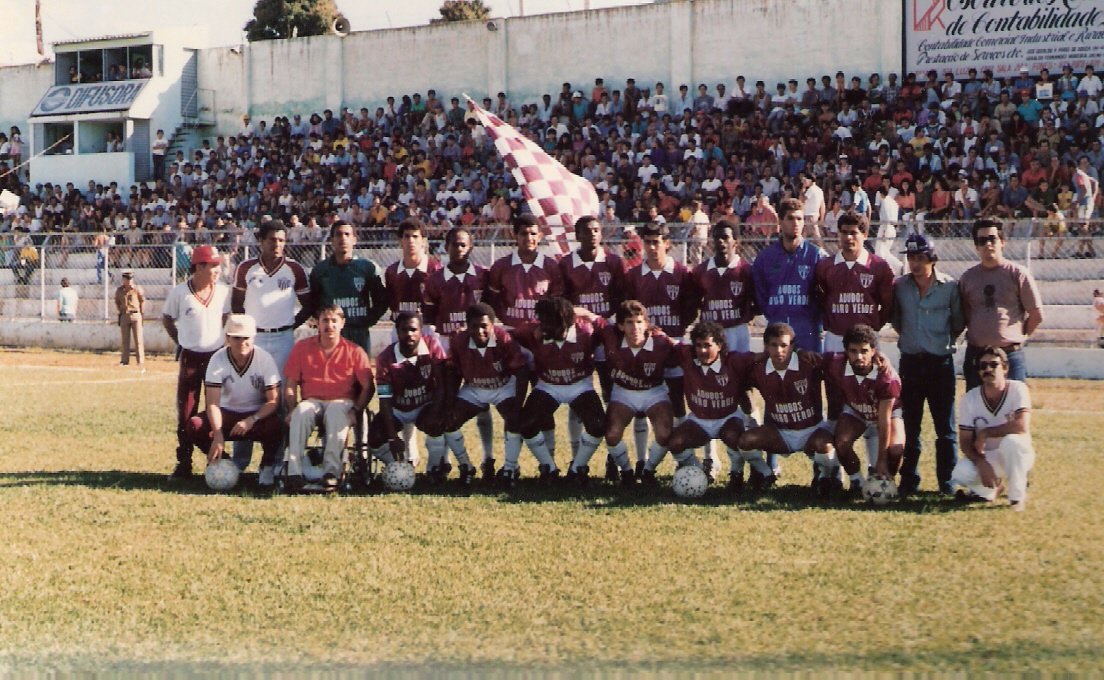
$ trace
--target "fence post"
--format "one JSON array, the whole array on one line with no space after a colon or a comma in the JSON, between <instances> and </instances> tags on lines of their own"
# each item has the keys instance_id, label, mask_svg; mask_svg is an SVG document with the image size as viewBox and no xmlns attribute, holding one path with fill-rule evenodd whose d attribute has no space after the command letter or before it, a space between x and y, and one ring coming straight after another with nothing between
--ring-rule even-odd
<instances>
[{"instance_id":1,"label":"fence post","mask_svg":"<svg viewBox=\"0 0 1104 680\"><path fill-rule=\"evenodd\" d=\"M103 321L106 322L110 319L109 305L110 291L110 285L112 273L111 266L111 244L109 243L103 247L105 251L103 274L102 278L103 284L102 295L103 293Z\"/></svg>"},{"instance_id":2,"label":"fence post","mask_svg":"<svg viewBox=\"0 0 1104 680\"><path fill-rule=\"evenodd\" d=\"M39 250L39 259L40 265L39 269L40 275L40 321L45 321L46 297L45 289L46 283L47 248L44 244Z\"/></svg>"},{"instance_id":3,"label":"fence post","mask_svg":"<svg viewBox=\"0 0 1104 680\"><path fill-rule=\"evenodd\" d=\"M177 267L176 267L177 251L175 240L170 246L170 278L171 286L175 288L176 282L176 275Z\"/></svg>"},{"instance_id":4,"label":"fence post","mask_svg":"<svg viewBox=\"0 0 1104 680\"><path fill-rule=\"evenodd\" d=\"M1025 257L1025 267L1031 274L1032 256L1032 251L1035 244L1035 217L1031 217L1028 223L1028 233L1025 239L1026 250Z\"/></svg>"}]
</instances>

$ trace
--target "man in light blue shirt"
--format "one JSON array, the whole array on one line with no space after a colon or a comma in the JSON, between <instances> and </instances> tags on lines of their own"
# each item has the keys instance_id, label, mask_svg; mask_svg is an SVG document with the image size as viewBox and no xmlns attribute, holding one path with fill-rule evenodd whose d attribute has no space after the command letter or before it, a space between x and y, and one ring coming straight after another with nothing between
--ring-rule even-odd
<instances>
[{"instance_id":1,"label":"man in light blue shirt","mask_svg":"<svg viewBox=\"0 0 1104 680\"><path fill-rule=\"evenodd\" d=\"M956 382L954 362L955 342L966 326L957 284L950 276L934 269L938 259L933 242L924 234L912 234L906 241L906 253L910 272L894 282L895 303L890 323L899 335L902 416L905 428L905 446L899 491L905 495L919 489L920 479L917 467L921 451L920 438L924 401L928 404L936 434L936 474L940 490L947 494L952 494L951 475L957 460L957 435L955 417L955 392Z\"/></svg>"}]
</instances>

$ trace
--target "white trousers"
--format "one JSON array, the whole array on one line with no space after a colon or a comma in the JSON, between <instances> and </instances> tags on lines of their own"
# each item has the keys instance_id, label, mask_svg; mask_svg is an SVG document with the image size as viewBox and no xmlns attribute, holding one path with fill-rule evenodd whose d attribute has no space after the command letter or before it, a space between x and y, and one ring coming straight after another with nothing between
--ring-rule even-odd
<instances>
[{"instance_id":1,"label":"white trousers","mask_svg":"<svg viewBox=\"0 0 1104 680\"><path fill-rule=\"evenodd\" d=\"M301 401L292 412L289 433L289 443L287 457L288 475L303 475L302 460L308 438L318 425L324 424L325 429L323 463L323 474L330 473L340 478L343 468L343 454L349 430L349 415L355 403L351 400L324 401L315 399Z\"/></svg>"},{"instance_id":2,"label":"white trousers","mask_svg":"<svg viewBox=\"0 0 1104 680\"><path fill-rule=\"evenodd\" d=\"M1035 454L1030 436L1025 434L1002 436L998 449L986 451L986 459L993 468L998 477L1005 479L1008 491L1008 497L1011 503L1026 500L1027 477L1034 464ZM952 484L967 488L976 494L990 500L995 500L996 490L982 485L980 476L974 463L964 456L959 458L951 477Z\"/></svg>"}]
</instances>

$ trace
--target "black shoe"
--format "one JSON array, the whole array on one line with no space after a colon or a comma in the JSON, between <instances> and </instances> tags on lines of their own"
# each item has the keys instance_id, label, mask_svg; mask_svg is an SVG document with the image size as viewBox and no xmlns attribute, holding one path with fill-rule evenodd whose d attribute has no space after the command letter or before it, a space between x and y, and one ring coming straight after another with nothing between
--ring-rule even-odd
<instances>
[{"instance_id":1,"label":"black shoe","mask_svg":"<svg viewBox=\"0 0 1104 680\"><path fill-rule=\"evenodd\" d=\"M606 460L605 471L605 481L615 482L618 481L620 472L617 464L612 455L608 455Z\"/></svg>"},{"instance_id":2,"label":"black shoe","mask_svg":"<svg viewBox=\"0 0 1104 680\"><path fill-rule=\"evenodd\" d=\"M864 498L863 491L863 482L858 480L852 480L848 489L844 496L845 500L861 500ZM839 486L839 490L842 491L842 480L835 480Z\"/></svg>"},{"instance_id":3,"label":"black shoe","mask_svg":"<svg viewBox=\"0 0 1104 680\"><path fill-rule=\"evenodd\" d=\"M637 476L634 470L622 470L620 473L620 483L622 487L631 487L635 486ZM641 476L645 473L641 464ZM654 472L653 477L654 479Z\"/></svg>"},{"instance_id":4,"label":"black shoe","mask_svg":"<svg viewBox=\"0 0 1104 680\"><path fill-rule=\"evenodd\" d=\"M430 485L437 485L444 481L444 477L442 474L442 466L438 465L426 471L426 478Z\"/></svg>"},{"instance_id":5,"label":"black shoe","mask_svg":"<svg viewBox=\"0 0 1104 680\"><path fill-rule=\"evenodd\" d=\"M921 481L918 476L908 476L902 475L901 482L898 486L898 491L901 498L908 496L917 492Z\"/></svg>"},{"instance_id":6,"label":"black shoe","mask_svg":"<svg viewBox=\"0 0 1104 680\"><path fill-rule=\"evenodd\" d=\"M777 481L777 476L772 473L772 474L764 476L759 476L757 480L754 488L757 493L761 493L765 492L774 486Z\"/></svg>"},{"instance_id":7,"label":"black shoe","mask_svg":"<svg viewBox=\"0 0 1104 680\"><path fill-rule=\"evenodd\" d=\"M843 480L836 476L827 479L825 483L827 489L825 496L830 496L842 493L844 489ZM850 486L854 487L857 485L860 499L862 496L862 483L860 480L857 484L853 482Z\"/></svg>"},{"instance_id":8,"label":"black shoe","mask_svg":"<svg viewBox=\"0 0 1104 680\"><path fill-rule=\"evenodd\" d=\"M656 475L654 470L647 469L643 469L639 476L640 481L643 486L652 487L657 485Z\"/></svg>"},{"instance_id":9,"label":"black shoe","mask_svg":"<svg viewBox=\"0 0 1104 680\"><path fill-rule=\"evenodd\" d=\"M294 493L303 489L306 484L306 478L302 475L288 475L285 488L290 493Z\"/></svg>"},{"instance_id":10,"label":"black shoe","mask_svg":"<svg viewBox=\"0 0 1104 680\"><path fill-rule=\"evenodd\" d=\"M989 500L975 493L962 489L960 489L955 492L955 500L962 503L988 503Z\"/></svg>"},{"instance_id":11,"label":"black shoe","mask_svg":"<svg viewBox=\"0 0 1104 680\"><path fill-rule=\"evenodd\" d=\"M566 476L566 480L570 483L584 489L589 487L589 466L580 466L572 470L569 470Z\"/></svg>"},{"instance_id":12,"label":"black shoe","mask_svg":"<svg viewBox=\"0 0 1104 680\"><path fill-rule=\"evenodd\" d=\"M559 480L560 472L558 469L552 470L550 465L544 464L538 466L539 476L539 483L543 486L551 486Z\"/></svg>"},{"instance_id":13,"label":"black shoe","mask_svg":"<svg viewBox=\"0 0 1104 680\"><path fill-rule=\"evenodd\" d=\"M193 476L192 466L190 462L178 462L172 473L168 477L169 481L178 482L189 481Z\"/></svg>"},{"instance_id":14,"label":"black shoe","mask_svg":"<svg viewBox=\"0 0 1104 680\"><path fill-rule=\"evenodd\" d=\"M730 472L729 481L726 488L730 492L736 494L742 493L744 488L744 477L742 472L738 471L734 472Z\"/></svg>"},{"instance_id":15,"label":"black shoe","mask_svg":"<svg viewBox=\"0 0 1104 680\"><path fill-rule=\"evenodd\" d=\"M645 461L637 461L635 468L635 476L640 478L645 468Z\"/></svg>"},{"instance_id":16,"label":"black shoe","mask_svg":"<svg viewBox=\"0 0 1104 680\"><path fill-rule=\"evenodd\" d=\"M512 471L504 468L497 471L496 478L500 484L502 486L506 489L511 490L516 488L518 479L519 471Z\"/></svg>"},{"instance_id":17,"label":"black shoe","mask_svg":"<svg viewBox=\"0 0 1104 680\"><path fill-rule=\"evenodd\" d=\"M441 481L445 481L453 470L452 464L446 460L440 464Z\"/></svg>"},{"instance_id":18,"label":"black shoe","mask_svg":"<svg viewBox=\"0 0 1104 680\"><path fill-rule=\"evenodd\" d=\"M476 469L472 466L468 465L459 465L459 480L461 485L466 486L470 486L473 484L476 473Z\"/></svg>"},{"instance_id":19,"label":"black shoe","mask_svg":"<svg viewBox=\"0 0 1104 680\"><path fill-rule=\"evenodd\" d=\"M481 463L480 468L483 481L489 483L496 479L495 462L494 458L486 458Z\"/></svg>"},{"instance_id":20,"label":"black shoe","mask_svg":"<svg viewBox=\"0 0 1104 680\"><path fill-rule=\"evenodd\" d=\"M714 483L715 479L713 473L714 462L712 458L706 457L703 462L703 470L708 478L710 484Z\"/></svg>"},{"instance_id":21,"label":"black shoe","mask_svg":"<svg viewBox=\"0 0 1104 680\"><path fill-rule=\"evenodd\" d=\"M336 490L339 482L337 475L330 473L324 473L322 480L322 486L327 490Z\"/></svg>"}]
</instances>

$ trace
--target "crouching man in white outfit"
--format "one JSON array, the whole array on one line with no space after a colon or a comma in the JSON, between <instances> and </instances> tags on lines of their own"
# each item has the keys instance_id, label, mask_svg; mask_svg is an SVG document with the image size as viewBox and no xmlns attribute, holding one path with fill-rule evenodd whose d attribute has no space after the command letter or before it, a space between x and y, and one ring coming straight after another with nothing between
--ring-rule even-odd
<instances>
[{"instance_id":1,"label":"crouching man in white outfit","mask_svg":"<svg viewBox=\"0 0 1104 680\"><path fill-rule=\"evenodd\" d=\"M1027 476L1034 463L1035 455L1030 434L1030 395L1026 383L1007 379L1008 358L1001 348L985 347L979 353L977 362L982 384L965 395L959 411L959 428L961 447L965 457L960 458L952 473L951 484L968 488L971 494L959 493L959 497L994 502L1007 482L1008 497L1013 510L1024 511L1026 502Z\"/></svg>"}]
</instances>

